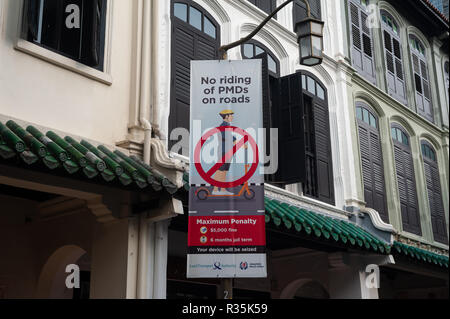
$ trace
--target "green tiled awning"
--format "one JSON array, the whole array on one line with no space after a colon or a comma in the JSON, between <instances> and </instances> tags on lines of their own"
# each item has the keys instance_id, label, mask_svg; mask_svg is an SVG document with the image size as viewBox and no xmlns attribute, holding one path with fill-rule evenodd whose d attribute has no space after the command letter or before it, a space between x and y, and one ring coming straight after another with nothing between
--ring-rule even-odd
<instances>
[{"instance_id":1,"label":"green tiled awning","mask_svg":"<svg viewBox=\"0 0 450 319\"><path fill-rule=\"evenodd\" d=\"M272 225L277 228L282 227L285 229L294 231L300 234L303 233L314 238L345 245L350 248L358 248L383 254L389 254L391 249L390 245L380 240L362 228L351 222L303 209L265 196L265 204L266 213L265 220L267 225ZM183 177L185 190L189 190L189 175L187 172Z\"/></svg>"},{"instance_id":2,"label":"green tiled awning","mask_svg":"<svg viewBox=\"0 0 450 319\"><path fill-rule=\"evenodd\" d=\"M417 260L423 262L433 264L437 266L448 268L449 258L448 256L441 255L434 253L430 252L426 250L415 247L399 242L394 242L393 248L393 252L397 254L403 255Z\"/></svg>"},{"instance_id":3,"label":"green tiled awning","mask_svg":"<svg viewBox=\"0 0 450 319\"><path fill-rule=\"evenodd\" d=\"M164 190L172 194L178 191L177 187L162 174L135 156L128 156L118 150L111 150L101 145L96 147L84 140L78 141L69 136L62 137L51 131L44 133L32 126L24 128L12 120L4 124L0 122L0 160L12 160L16 158L31 167L41 164L50 172L57 170L61 170L69 176L79 174L90 180L99 179L103 182L110 183L117 181L123 186L135 185L141 189L156 191Z\"/></svg>"},{"instance_id":4,"label":"green tiled awning","mask_svg":"<svg viewBox=\"0 0 450 319\"><path fill-rule=\"evenodd\" d=\"M358 248L382 254L401 254L417 260L438 266L448 268L449 257L434 253L398 242L396 242L392 245L380 240L369 232L355 224L344 219L334 217L318 213L289 204L266 196L265 201L266 214L265 219L267 225L273 226L309 236L332 243L337 243L342 244L350 248ZM183 177L184 185L185 190L189 190L189 174L185 173Z\"/></svg>"},{"instance_id":5,"label":"green tiled awning","mask_svg":"<svg viewBox=\"0 0 450 319\"><path fill-rule=\"evenodd\" d=\"M267 224L271 223L278 227L284 227L290 230L294 230L299 233L304 233L311 236L333 242L344 244L350 247L359 248L383 254L390 254L390 245L380 240L362 228L350 222L317 213L307 210L273 199L265 197L266 219Z\"/></svg>"}]
</instances>

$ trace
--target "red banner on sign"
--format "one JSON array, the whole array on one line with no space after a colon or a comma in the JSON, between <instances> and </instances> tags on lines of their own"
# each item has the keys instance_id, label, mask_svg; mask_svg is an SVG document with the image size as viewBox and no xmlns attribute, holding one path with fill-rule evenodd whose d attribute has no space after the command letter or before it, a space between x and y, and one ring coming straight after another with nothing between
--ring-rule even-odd
<instances>
[{"instance_id":1,"label":"red banner on sign","mask_svg":"<svg viewBox=\"0 0 450 319\"><path fill-rule=\"evenodd\" d=\"M206 216L202 217L189 217L189 230L188 245L191 246L251 246L265 246L266 243L265 232L261 230L265 222L265 216L225 216L217 217Z\"/></svg>"}]
</instances>

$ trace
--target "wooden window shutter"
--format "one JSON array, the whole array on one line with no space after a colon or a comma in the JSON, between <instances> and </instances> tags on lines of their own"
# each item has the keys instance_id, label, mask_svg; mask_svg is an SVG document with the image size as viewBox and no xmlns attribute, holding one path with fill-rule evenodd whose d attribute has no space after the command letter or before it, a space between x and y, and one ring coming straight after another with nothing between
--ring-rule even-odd
<instances>
[{"instance_id":1,"label":"wooden window shutter","mask_svg":"<svg viewBox=\"0 0 450 319\"><path fill-rule=\"evenodd\" d=\"M314 99L314 109L313 107L315 132L316 165L318 188L318 199L329 204L333 205L335 204L333 170L332 160L331 141L330 132L329 111L327 101L322 101L319 99Z\"/></svg>"},{"instance_id":2,"label":"wooden window shutter","mask_svg":"<svg viewBox=\"0 0 450 319\"><path fill-rule=\"evenodd\" d=\"M26 8L26 25L27 33L26 38L33 41L37 40L38 36L39 20L39 1L37 0L27 0L25 8Z\"/></svg>"},{"instance_id":3,"label":"wooden window shutter","mask_svg":"<svg viewBox=\"0 0 450 319\"><path fill-rule=\"evenodd\" d=\"M276 0L248 0L249 2L253 4L260 9L268 14L269 14L274 11L274 10L276 7Z\"/></svg>"},{"instance_id":4,"label":"wooden window shutter","mask_svg":"<svg viewBox=\"0 0 450 319\"><path fill-rule=\"evenodd\" d=\"M172 1L172 24L171 65L171 107L169 119L169 132L176 128L184 128L189 130L190 124L190 62L193 60L213 60L218 58L218 50L220 42L220 32L217 23L213 23L217 30L217 35L215 39L211 37L204 32L194 27L188 23L174 16L173 4L176 2ZM202 13L202 21L207 18L211 21L215 21L212 17L206 14L204 10L199 7L194 7ZM169 141L169 148L174 145L177 141ZM183 154L189 154L189 149L183 149ZM186 8L189 12L190 5ZM182 1L182 3L190 3Z\"/></svg>"},{"instance_id":5,"label":"wooden window shutter","mask_svg":"<svg viewBox=\"0 0 450 319\"><path fill-rule=\"evenodd\" d=\"M362 120L358 119L358 124L360 147L361 161L363 177L364 196L367 207L372 208L377 211L384 222L389 223L385 188L384 169L383 160L380 137L378 127L376 128L367 123ZM368 110L365 104L357 101L356 106L363 109Z\"/></svg>"},{"instance_id":6,"label":"wooden window shutter","mask_svg":"<svg viewBox=\"0 0 450 319\"><path fill-rule=\"evenodd\" d=\"M253 59L262 59L262 77L263 99L263 126L266 132L265 145L265 150L266 154L271 154L270 143L271 138L270 133L270 129L273 125L272 116L270 90L270 82L268 62L268 56L267 52L262 54L254 57Z\"/></svg>"},{"instance_id":7,"label":"wooden window shutter","mask_svg":"<svg viewBox=\"0 0 450 319\"><path fill-rule=\"evenodd\" d=\"M426 181L429 204L432 226L434 240L444 244L448 244L447 229L440 182L440 176L438 167L437 162L425 156L423 156Z\"/></svg>"},{"instance_id":8,"label":"wooden window shutter","mask_svg":"<svg viewBox=\"0 0 450 319\"><path fill-rule=\"evenodd\" d=\"M415 180L413 160L410 147L403 144L395 140L394 141L394 146L395 162L399 195L400 199L401 211L403 230L417 235L421 235L421 230L419 213L418 208L416 184Z\"/></svg>"},{"instance_id":9,"label":"wooden window shutter","mask_svg":"<svg viewBox=\"0 0 450 319\"><path fill-rule=\"evenodd\" d=\"M351 38L352 48L351 52L352 58L352 64L362 76L372 83L376 85L376 77L374 61L374 52L373 47L372 32L367 26L367 21L368 17L364 9L362 9L360 5L350 0L349 1L349 14L351 30Z\"/></svg>"},{"instance_id":10,"label":"wooden window shutter","mask_svg":"<svg viewBox=\"0 0 450 319\"><path fill-rule=\"evenodd\" d=\"M431 99L431 91L426 61L419 54L414 51L411 52L413 66L415 89L415 96L417 111L420 115L432 122L434 122L434 117Z\"/></svg>"},{"instance_id":11,"label":"wooden window shutter","mask_svg":"<svg viewBox=\"0 0 450 319\"><path fill-rule=\"evenodd\" d=\"M302 86L300 73L296 73L279 79L274 86L272 106L272 115L274 128L278 128L279 143L278 144L278 152L279 156L278 173L273 177L275 183L290 184L305 182L305 150L304 135L303 112Z\"/></svg>"},{"instance_id":12,"label":"wooden window shutter","mask_svg":"<svg viewBox=\"0 0 450 319\"><path fill-rule=\"evenodd\" d=\"M386 73L386 77L388 89L389 94L404 104L407 103L405 90L405 86L403 70L403 63L401 49L400 39L389 30L385 28L383 31L386 65L387 72Z\"/></svg>"},{"instance_id":13,"label":"wooden window shutter","mask_svg":"<svg viewBox=\"0 0 450 319\"><path fill-rule=\"evenodd\" d=\"M102 11L103 1L101 0L91 0L89 1L84 1L83 4L85 6L86 14L85 16L86 20L85 24L83 26L83 38L88 40L83 42L82 53L82 58L88 66L95 66L99 65L100 61L101 47L101 38L100 34L101 30Z\"/></svg>"},{"instance_id":14,"label":"wooden window shutter","mask_svg":"<svg viewBox=\"0 0 450 319\"><path fill-rule=\"evenodd\" d=\"M294 1L293 8L293 23L294 29L296 24L297 23L307 18L307 11L306 6L303 1ZM311 15L312 17L320 20L322 19L321 10L321 4L320 0L310 0Z\"/></svg>"},{"instance_id":15,"label":"wooden window shutter","mask_svg":"<svg viewBox=\"0 0 450 319\"><path fill-rule=\"evenodd\" d=\"M449 66L449 61L446 61L444 65L444 69L445 85L447 91L447 95L448 93L450 96L450 90L449 92L450 87L450 83Z\"/></svg>"}]
</instances>

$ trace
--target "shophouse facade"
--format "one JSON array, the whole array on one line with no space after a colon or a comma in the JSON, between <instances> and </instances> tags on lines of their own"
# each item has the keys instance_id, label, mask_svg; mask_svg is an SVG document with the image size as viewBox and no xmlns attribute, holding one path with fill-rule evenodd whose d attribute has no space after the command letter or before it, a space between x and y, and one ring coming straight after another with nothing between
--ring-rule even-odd
<instances>
[{"instance_id":1,"label":"shophouse facade","mask_svg":"<svg viewBox=\"0 0 450 319\"><path fill-rule=\"evenodd\" d=\"M295 23L305 18L306 12L303 2L294 2L282 10L249 42L228 52L228 59L235 60L264 57L268 87L264 98L267 107L275 103L272 83L286 83L286 77L297 77L302 86L285 91L293 101L302 99L305 118L288 118L291 124L304 126L306 180L273 183L269 177L266 184L266 208L268 279L234 280L235 298L351 298L448 297L448 98L448 21L424 1L419 8L429 20L429 31L417 24L421 19L401 11L389 2L345 0L338 1L310 0L312 16L325 22L323 64L311 68L300 65ZM15 266L25 255L36 268L27 267L28 281L34 283L42 276L45 262L63 243L80 247L89 254L84 260L92 298L216 298L222 291L220 280L187 280L186 273L189 147L181 141L189 136L190 61L218 59L218 48L248 35L282 0L248 0L96 1L95 36L89 36L91 47L70 47L61 36L45 37L44 23L34 23L45 18L46 6L30 6L28 2L3 0L0 7L1 48L0 122L10 129L12 119L24 129L33 124L42 132L54 131L60 136L72 136L75 141L87 140L96 150L101 143L111 151L120 150L135 168L157 176L161 189L135 177L133 186L116 184L110 189L107 181L89 180L91 191L113 199L111 218L102 225L91 212L90 195L76 193L85 187L80 176L70 183L58 174L38 184L39 174L28 180L29 167L17 163L18 153L1 162L6 208L4 228L9 232L3 244L25 237L16 248L7 244L0 284L7 297L35 296L38 284L14 284ZM44 228L34 227L27 214L17 221L16 206L51 207L51 202L35 203L40 194L23 195L22 188L79 199L80 208L63 215L55 213ZM70 223L77 238L64 231L60 244L40 244L32 236L63 229L58 223ZM47 249L35 258L29 258L30 242ZM380 269L379 285L367 284L373 269ZM77 189L74 193L60 190L61 183ZM41 174L54 175L39 167L30 169ZM93 227L88 238L79 229ZM4 146L11 148L11 141L3 136ZM27 10L40 13L30 17ZM373 17L373 25L364 22ZM84 220L87 225L74 225Z\"/></svg>"}]
</instances>

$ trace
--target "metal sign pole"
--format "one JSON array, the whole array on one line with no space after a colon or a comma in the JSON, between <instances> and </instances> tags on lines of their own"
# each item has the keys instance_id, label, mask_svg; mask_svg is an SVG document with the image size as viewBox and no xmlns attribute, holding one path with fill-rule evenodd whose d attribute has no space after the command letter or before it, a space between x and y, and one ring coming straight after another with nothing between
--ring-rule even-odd
<instances>
[{"instance_id":1,"label":"metal sign pole","mask_svg":"<svg viewBox=\"0 0 450 319\"><path fill-rule=\"evenodd\" d=\"M224 278L223 280L222 278L222 283L221 283L223 294L222 299L233 299L233 279L231 278Z\"/></svg>"},{"instance_id":2,"label":"metal sign pole","mask_svg":"<svg viewBox=\"0 0 450 319\"><path fill-rule=\"evenodd\" d=\"M225 278L221 279L220 291L219 298L222 299L233 299L233 279L231 278ZM228 58L227 51L222 51L224 52L219 52L220 56L219 58L222 60L226 60Z\"/></svg>"}]
</instances>

